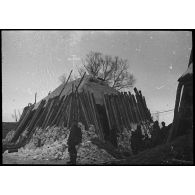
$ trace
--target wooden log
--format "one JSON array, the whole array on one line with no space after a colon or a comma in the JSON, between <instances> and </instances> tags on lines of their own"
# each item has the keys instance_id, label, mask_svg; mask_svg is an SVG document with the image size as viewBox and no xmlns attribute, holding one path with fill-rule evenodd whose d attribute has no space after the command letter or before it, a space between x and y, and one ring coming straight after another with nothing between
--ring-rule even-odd
<instances>
[{"instance_id":1,"label":"wooden log","mask_svg":"<svg viewBox=\"0 0 195 195\"><path fill-rule=\"evenodd\" d=\"M51 102L48 109L46 116L43 123L41 127L43 129L45 129L50 115L51 113L51 111L53 107L57 97L54 97Z\"/></svg>"},{"instance_id":2,"label":"wooden log","mask_svg":"<svg viewBox=\"0 0 195 195\"><path fill-rule=\"evenodd\" d=\"M130 92L128 92L128 101L131 108L132 113L133 117L135 123L138 123L137 114L136 113L135 106L134 105L132 96Z\"/></svg>"},{"instance_id":3,"label":"wooden log","mask_svg":"<svg viewBox=\"0 0 195 195\"><path fill-rule=\"evenodd\" d=\"M55 125L57 121L57 120L61 114L61 113L64 108L64 106L66 102L67 96L64 96L63 100L62 98L62 103L60 107L59 105L59 107L56 114L55 115L51 123L51 126Z\"/></svg>"},{"instance_id":4,"label":"wooden log","mask_svg":"<svg viewBox=\"0 0 195 195\"><path fill-rule=\"evenodd\" d=\"M130 96L133 106L134 111L136 118L138 124L141 120L140 115L137 108L137 103L135 98L133 94L130 95Z\"/></svg>"},{"instance_id":5,"label":"wooden log","mask_svg":"<svg viewBox=\"0 0 195 195\"><path fill-rule=\"evenodd\" d=\"M60 107L62 106L63 100L64 97L63 97L60 99L56 98L59 100L56 100L55 106L53 108L51 112L51 114L48 120L47 126L51 126L51 123L54 118L56 115Z\"/></svg>"},{"instance_id":6,"label":"wooden log","mask_svg":"<svg viewBox=\"0 0 195 195\"><path fill-rule=\"evenodd\" d=\"M62 89L59 94L60 95L57 95L54 99L53 103L52 103L50 108L49 109L48 113L44 122L42 126L43 129L45 129L50 123L54 114L55 114L57 109L56 109L58 106L59 102L61 98L60 97L68 82L70 78L72 71L71 69L71 71L68 78L66 82L62 88Z\"/></svg>"},{"instance_id":7,"label":"wooden log","mask_svg":"<svg viewBox=\"0 0 195 195\"><path fill-rule=\"evenodd\" d=\"M95 124L95 117L94 113L93 108L90 97L90 93L88 92L84 93L86 94L86 98L88 103L89 113L91 119L89 120L91 120L91 124Z\"/></svg>"},{"instance_id":8,"label":"wooden log","mask_svg":"<svg viewBox=\"0 0 195 195\"><path fill-rule=\"evenodd\" d=\"M87 130L89 127L89 119L87 117L86 110L82 102L82 100L79 94L78 98L79 102L80 102L81 106L85 119L87 126Z\"/></svg>"},{"instance_id":9,"label":"wooden log","mask_svg":"<svg viewBox=\"0 0 195 195\"><path fill-rule=\"evenodd\" d=\"M112 127L111 118L110 117L109 110L106 98L106 95L104 95L104 105L106 112L107 117L109 126L109 129L113 128Z\"/></svg>"},{"instance_id":10,"label":"wooden log","mask_svg":"<svg viewBox=\"0 0 195 195\"><path fill-rule=\"evenodd\" d=\"M63 120L64 122L65 113L68 103L70 99L70 95L68 95L64 98L63 103L58 112L52 124L53 125L62 126Z\"/></svg>"},{"instance_id":11,"label":"wooden log","mask_svg":"<svg viewBox=\"0 0 195 195\"><path fill-rule=\"evenodd\" d=\"M30 134L33 129L34 125L35 127L36 121L37 119L40 114L40 112L43 107L45 103L45 100L42 100L35 112L35 113L32 118L29 125L28 124L28 128L27 126L25 130L27 130L27 137L25 138L27 138L29 134Z\"/></svg>"},{"instance_id":12,"label":"wooden log","mask_svg":"<svg viewBox=\"0 0 195 195\"><path fill-rule=\"evenodd\" d=\"M88 125L87 124L86 117L82 107L81 103L79 99L79 97L76 99L78 99L79 113L79 122L80 122L87 128ZM80 93L77 95L80 96Z\"/></svg>"},{"instance_id":13,"label":"wooden log","mask_svg":"<svg viewBox=\"0 0 195 195\"><path fill-rule=\"evenodd\" d=\"M65 104L64 108L62 112L61 118L59 120L59 126L62 126L62 124L65 128L65 126L68 127L68 121L71 105L72 94L73 93L69 94L68 98Z\"/></svg>"},{"instance_id":14,"label":"wooden log","mask_svg":"<svg viewBox=\"0 0 195 195\"><path fill-rule=\"evenodd\" d=\"M90 101L88 99L87 93L83 90L82 94L81 92L80 94L80 98L81 96L82 102L83 104L86 109L87 119L88 117L89 123L90 124L92 124L92 120L91 109Z\"/></svg>"},{"instance_id":15,"label":"wooden log","mask_svg":"<svg viewBox=\"0 0 195 195\"><path fill-rule=\"evenodd\" d=\"M121 94L121 102L123 106L125 121L127 126L126 127L126 128L131 129L131 124L129 118L127 107L127 103L124 98L124 94Z\"/></svg>"},{"instance_id":16,"label":"wooden log","mask_svg":"<svg viewBox=\"0 0 195 195\"><path fill-rule=\"evenodd\" d=\"M25 116L30 107L28 106L26 106L23 110L22 114L18 122L17 126L18 126Z\"/></svg>"},{"instance_id":17,"label":"wooden log","mask_svg":"<svg viewBox=\"0 0 195 195\"><path fill-rule=\"evenodd\" d=\"M140 100L138 92L136 88L134 88L135 95L136 99L136 104L138 108L138 110L141 116L141 119L142 121L145 120L144 115L142 111L141 105L140 104Z\"/></svg>"},{"instance_id":18,"label":"wooden log","mask_svg":"<svg viewBox=\"0 0 195 195\"><path fill-rule=\"evenodd\" d=\"M84 93L86 94L87 101L88 103L89 111L91 118L91 124L95 125L95 115L92 104L90 96L91 96L89 92Z\"/></svg>"},{"instance_id":19,"label":"wooden log","mask_svg":"<svg viewBox=\"0 0 195 195\"><path fill-rule=\"evenodd\" d=\"M133 113L133 109L131 103L130 104L130 99L127 93L126 92L124 96L126 100L126 104L129 116L131 124L132 123L136 123L136 121L135 117Z\"/></svg>"},{"instance_id":20,"label":"wooden log","mask_svg":"<svg viewBox=\"0 0 195 195\"><path fill-rule=\"evenodd\" d=\"M65 84L64 85L64 86L60 92L58 96L59 97L60 97L67 84L69 80L73 70L72 69L67 80Z\"/></svg>"},{"instance_id":21,"label":"wooden log","mask_svg":"<svg viewBox=\"0 0 195 195\"><path fill-rule=\"evenodd\" d=\"M73 93L71 93L71 96L69 104L69 109L67 111L67 127L69 128L71 124L71 113L72 105L73 97Z\"/></svg>"},{"instance_id":22,"label":"wooden log","mask_svg":"<svg viewBox=\"0 0 195 195\"><path fill-rule=\"evenodd\" d=\"M120 131L121 133L124 125L120 111L119 105L118 102L118 95L114 95L114 98L113 99L116 110L119 123L120 127Z\"/></svg>"},{"instance_id":23,"label":"wooden log","mask_svg":"<svg viewBox=\"0 0 195 195\"><path fill-rule=\"evenodd\" d=\"M75 92L77 92L79 87L83 80L85 76L86 72L85 72L82 77L80 81L75 90Z\"/></svg>"},{"instance_id":24,"label":"wooden log","mask_svg":"<svg viewBox=\"0 0 195 195\"><path fill-rule=\"evenodd\" d=\"M52 99L49 99L45 106L44 108L43 106L43 111L39 119L38 120L36 125L34 126L37 127L41 127L45 119L48 112L48 110L52 101Z\"/></svg>"},{"instance_id":25,"label":"wooden log","mask_svg":"<svg viewBox=\"0 0 195 195\"><path fill-rule=\"evenodd\" d=\"M94 112L95 114L98 127L100 139L104 140L104 136L101 124L99 114L97 110L95 99L93 93L91 95L92 103L94 108Z\"/></svg>"},{"instance_id":26,"label":"wooden log","mask_svg":"<svg viewBox=\"0 0 195 195\"><path fill-rule=\"evenodd\" d=\"M111 101L112 95L107 95L106 97L108 106L109 116L110 114L111 124L112 128L110 130L114 128L115 126L116 128L116 120L115 122L113 107L112 108Z\"/></svg>"},{"instance_id":27,"label":"wooden log","mask_svg":"<svg viewBox=\"0 0 195 195\"><path fill-rule=\"evenodd\" d=\"M114 95L113 95L110 100L111 105L113 109L114 118L116 123L116 126L119 133L121 130L121 128L119 120L118 121L119 117L117 111L117 110L114 100Z\"/></svg>"},{"instance_id":28,"label":"wooden log","mask_svg":"<svg viewBox=\"0 0 195 195\"><path fill-rule=\"evenodd\" d=\"M134 88L134 90L136 94L137 104L139 112L141 117L142 123L142 127L144 128L144 132L147 133L147 129L149 129L149 124L148 126L146 114L144 110L144 105L142 99L142 94L138 92L137 88Z\"/></svg>"},{"instance_id":29,"label":"wooden log","mask_svg":"<svg viewBox=\"0 0 195 195\"><path fill-rule=\"evenodd\" d=\"M26 125L28 121L32 115L33 114L32 110L34 106L30 106L30 107L27 112L23 119L18 126L12 139L11 142L12 143L16 142L18 138L26 126Z\"/></svg>"},{"instance_id":30,"label":"wooden log","mask_svg":"<svg viewBox=\"0 0 195 195\"><path fill-rule=\"evenodd\" d=\"M93 117L94 121L95 130L98 136L100 137L100 133L98 123L96 112L94 103L92 98L92 94L88 93L89 101L89 102L91 105L92 109L91 109L94 119Z\"/></svg>"},{"instance_id":31,"label":"wooden log","mask_svg":"<svg viewBox=\"0 0 195 195\"><path fill-rule=\"evenodd\" d=\"M36 104L37 92L35 94L35 100L34 104Z\"/></svg>"},{"instance_id":32,"label":"wooden log","mask_svg":"<svg viewBox=\"0 0 195 195\"><path fill-rule=\"evenodd\" d=\"M121 131L123 131L123 127L127 127L127 124L124 112L124 107L122 103L121 96L119 93L117 96L117 100L116 98L118 107L122 122L122 127Z\"/></svg>"},{"instance_id":33,"label":"wooden log","mask_svg":"<svg viewBox=\"0 0 195 195\"><path fill-rule=\"evenodd\" d=\"M137 104L139 110L142 120L142 121L146 121L146 118L143 108L142 100L138 91L137 88L134 88L135 94L136 94Z\"/></svg>"}]
</instances>

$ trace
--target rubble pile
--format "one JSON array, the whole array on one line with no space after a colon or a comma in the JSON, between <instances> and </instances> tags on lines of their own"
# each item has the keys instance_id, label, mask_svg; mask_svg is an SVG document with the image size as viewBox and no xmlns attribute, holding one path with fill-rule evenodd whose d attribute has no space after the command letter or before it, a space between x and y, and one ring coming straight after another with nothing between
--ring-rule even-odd
<instances>
[{"instance_id":1,"label":"rubble pile","mask_svg":"<svg viewBox=\"0 0 195 195\"><path fill-rule=\"evenodd\" d=\"M125 127L122 133L121 133L118 139L118 150L121 152L125 152L132 153L131 144L130 142L131 138L131 131L128 131Z\"/></svg>"},{"instance_id":2,"label":"rubble pile","mask_svg":"<svg viewBox=\"0 0 195 195\"><path fill-rule=\"evenodd\" d=\"M30 141L26 146L25 148L31 149L35 149L41 147L45 145L52 145L58 143L65 142L66 138L67 139L69 132L70 131L66 128L62 128L58 127L53 126L55 127L48 127L44 130L40 128L37 128Z\"/></svg>"},{"instance_id":3,"label":"rubble pile","mask_svg":"<svg viewBox=\"0 0 195 195\"><path fill-rule=\"evenodd\" d=\"M82 135L83 139L82 144L78 151L78 163L83 164L98 164L112 160L115 160L115 158L111 155L108 153L103 149L98 148L98 146L94 145L90 140L94 138L97 138L97 136L95 132L95 130L93 126L92 125L89 129L89 131L85 131L81 126L82 131Z\"/></svg>"},{"instance_id":4,"label":"rubble pile","mask_svg":"<svg viewBox=\"0 0 195 195\"><path fill-rule=\"evenodd\" d=\"M50 127L44 130L41 129L37 129L32 137L31 141L23 148L20 148L18 152L19 158L27 159L42 160L63 160L68 161L69 159L68 149L67 142L69 131L67 128L51 127ZM90 127L88 131L86 131L84 126L81 123L80 125L82 132L82 144L79 146L78 151L78 158L77 160L78 164L97 164L109 161L115 159L103 149L100 149L90 141L93 138L97 138L95 131L93 126Z\"/></svg>"},{"instance_id":5,"label":"rubble pile","mask_svg":"<svg viewBox=\"0 0 195 195\"><path fill-rule=\"evenodd\" d=\"M37 128L30 141L24 148L19 149L19 154L25 158L30 158L36 160L49 160L53 159L58 160L63 159L68 155L66 150L68 146L67 145L67 140L69 132L70 131L66 128L53 127L49 127L44 130L40 128Z\"/></svg>"}]
</instances>

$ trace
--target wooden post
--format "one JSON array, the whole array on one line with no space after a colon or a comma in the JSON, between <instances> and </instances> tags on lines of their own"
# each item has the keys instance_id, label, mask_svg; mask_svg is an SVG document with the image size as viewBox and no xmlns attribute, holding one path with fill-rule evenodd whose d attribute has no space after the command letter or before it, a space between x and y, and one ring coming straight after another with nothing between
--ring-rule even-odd
<instances>
[{"instance_id":1,"label":"wooden post","mask_svg":"<svg viewBox=\"0 0 195 195\"><path fill-rule=\"evenodd\" d=\"M75 90L76 91L78 91L78 89L83 80L86 73L87 72L85 72L82 77L80 81Z\"/></svg>"},{"instance_id":2,"label":"wooden post","mask_svg":"<svg viewBox=\"0 0 195 195\"><path fill-rule=\"evenodd\" d=\"M16 142L18 138L26 126L29 120L33 113L32 110L34 106L33 105L31 106L30 107L25 116L18 126L12 139L13 140L9 141L13 143Z\"/></svg>"},{"instance_id":3,"label":"wooden post","mask_svg":"<svg viewBox=\"0 0 195 195\"><path fill-rule=\"evenodd\" d=\"M58 118L61 114L63 109L64 109L64 106L66 102L67 96L64 96L63 100L62 98L62 103L60 107L59 105L59 107L56 114L55 115L51 123L51 127L52 125L53 127L54 123L55 125Z\"/></svg>"},{"instance_id":4,"label":"wooden post","mask_svg":"<svg viewBox=\"0 0 195 195\"><path fill-rule=\"evenodd\" d=\"M107 116L109 126L110 130L112 128L111 119L109 113L109 111L106 98L106 93L104 96L104 104Z\"/></svg>"},{"instance_id":5,"label":"wooden post","mask_svg":"<svg viewBox=\"0 0 195 195\"><path fill-rule=\"evenodd\" d=\"M119 133L121 129L119 119L118 121L119 117L117 111L117 110L114 100L114 95L112 96L110 102L111 100L111 105L113 109L114 119L115 117L116 126L118 130Z\"/></svg>"},{"instance_id":6,"label":"wooden post","mask_svg":"<svg viewBox=\"0 0 195 195\"><path fill-rule=\"evenodd\" d=\"M126 101L127 105L126 103L128 111L130 119L132 123L136 123L135 120L136 122L135 117L133 114L133 110L132 105L131 106L129 95L128 97L127 93L125 93L125 97Z\"/></svg>"},{"instance_id":7,"label":"wooden post","mask_svg":"<svg viewBox=\"0 0 195 195\"><path fill-rule=\"evenodd\" d=\"M101 124L99 114L97 110L96 105L95 99L93 93L91 95L92 103L94 108L94 112L95 114L98 127L98 128L100 139L104 140L104 134L103 133Z\"/></svg>"},{"instance_id":8,"label":"wooden post","mask_svg":"<svg viewBox=\"0 0 195 195\"><path fill-rule=\"evenodd\" d=\"M36 123L36 121L39 115L41 110L43 107L45 103L45 100L42 100L35 112L35 115L34 113L33 117L30 122L29 126L26 128L28 132L27 135L28 136L35 125Z\"/></svg>"},{"instance_id":9,"label":"wooden post","mask_svg":"<svg viewBox=\"0 0 195 195\"><path fill-rule=\"evenodd\" d=\"M124 95L125 94L121 94L121 102L123 106L124 113L126 124L127 125L126 128L131 129L131 126L128 114L127 106L127 102L125 102Z\"/></svg>"},{"instance_id":10,"label":"wooden post","mask_svg":"<svg viewBox=\"0 0 195 195\"><path fill-rule=\"evenodd\" d=\"M81 105L82 111L83 111L86 122L87 126L87 130L89 127L89 121L87 117L86 111L81 98L80 97L79 95L78 98Z\"/></svg>"},{"instance_id":11,"label":"wooden post","mask_svg":"<svg viewBox=\"0 0 195 195\"><path fill-rule=\"evenodd\" d=\"M37 91L35 94L35 100L34 104L36 104L36 103Z\"/></svg>"},{"instance_id":12,"label":"wooden post","mask_svg":"<svg viewBox=\"0 0 195 195\"><path fill-rule=\"evenodd\" d=\"M52 108L56 99L56 97L51 100L51 104L49 106L48 111L41 127L43 129L47 128L45 127L47 124L48 120L51 113Z\"/></svg>"},{"instance_id":13,"label":"wooden post","mask_svg":"<svg viewBox=\"0 0 195 195\"><path fill-rule=\"evenodd\" d=\"M37 127L41 127L44 121L47 114L49 108L52 101L52 99L49 99L47 103L46 104L46 105L43 109L43 111L39 119L38 120L36 126L35 124L35 128L37 125Z\"/></svg>"}]
</instances>

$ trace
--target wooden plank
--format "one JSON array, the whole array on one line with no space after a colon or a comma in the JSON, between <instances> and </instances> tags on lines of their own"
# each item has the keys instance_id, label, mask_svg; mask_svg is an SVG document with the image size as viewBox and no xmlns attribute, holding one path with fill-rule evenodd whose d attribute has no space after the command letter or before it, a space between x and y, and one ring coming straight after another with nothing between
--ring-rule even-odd
<instances>
[{"instance_id":1,"label":"wooden plank","mask_svg":"<svg viewBox=\"0 0 195 195\"><path fill-rule=\"evenodd\" d=\"M133 109L131 104L130 103L130 99L127 93L125 93L125 95L124 95L126 100L126 104L128 111L128 112L130 119L131 124L132 123L136 123L135 117L133 113Z\"/></svg>"},{"instance_id":2,"label":"wooden plank","mask_svg":"<svg viewBox=\"0 0 195 195\"><path fill-rule=\"evenodd\" d=\"M26 106L23 110L22 114L18 122L18 125L16 126L18 126L25 116L30 107L28 106Z\"/></svg>"},{"instance_id":3,"label":"wooden plank","mask_svg":"<svg viewBox=\"0 0 195 195\"><path fill-rule=\"evenodd\" d=\"M131 129L131 126L128 113L127 106L127 102L125 101L124 94L121 94L121 102L123 106L124 114L127 127L126 125L127 130L128 129Z\"/></svg>"},{"instance_id":4,"label":"wooden plank","mask_svg":"<svg viewBox=\"0 0 195 195\"><path fill-rule=\"evenodd\" d=\"M64 86L60 92L58 96L59 97L60 97L67 84L69 80L73 70L72 69L67 80L65 84L64 85Z\"/></svg>"},{"instance_id":5,"label":"wooden plank","mask_svg":"<svg viewBox=\"0 0 195 195\"><path fill-rule=\"evenodd\" d=\"M104 140L104 136L101 124L99 114L97 110L96 105L95 99L93 93L91 93L92 102L94 109L94 110L96 117L97 122L99 130L100 139Z\"/></svg>"},{"instance_id":6,"label":"wooden plank","mask_svg":"<svg viewBox=\"0 0 195 195\"><path fill-rule=\"evenodd\" d=\"M113 101L114 101L115 106L116 110L119 123L120 127L120 132L122 132L123 126L124 126L122 118L120 111L120 110L118 102L118 95L114 95Z\"/></svg>"},{"instance_id":7,"label":"wooden plank","mask_svg":"<svg viewBox=\"0 0 195 195\"><path fill-rule=\"evenodd\" d=\"M124 112L124 107L122 103L121 96L121 94L118 94L117 97L117 103L119 110L119 112L121 117L122 123L122 127L121 131L123 131L123 128L128 126L127 125L127 124Z\"/></svg>"},{"instance_id":8,"label":"wooden plank","mask_svg":"<svg viewBox=\"0 0 195 195\"><path fill-rule=\"evenodd\" d=\"M81 92L80 94L81 100L82 98L83 105L84 105L86 109L86 113L89 120L89 124L92 124L93 118L92 120L91 109L91 105L89 100L88 99L87 93L83 90L82 94Z\"/></svg>"},{"instance_id":9,"label":"wooden plank","mask_svg":"<svg viewBox=\"0 0 195 195\"><path fill-rule=\"evenodd\" d=\"M109 129L113 128L112 127L111 118L110 118L108 106L106 98L106 93L103 98L104 98L104 105L106 112L107 117L109 126Z\"/></svg>"},{"instance_id":10,"label":"wooden plank","mask_svg":"<svg viewBox=\"0 0 195 195\"><path fill-rule=\"evenodd\" d=\"M64 101L63 107L62 108L60 112L58 117L57 118L55 123L56 125L61 127L62 126L64 122L67 117L66 116L66 112L70 99L71 95L69 95L71 94L67 95ZM67 123L66 124L67 126Z\"/></svg>"},{"instance_id":11,"label":"wooden plank","mask_svg":"<svg viewBox=\"0 0 195 195\"><path fill-rule=\"evenodd\" d=\"M137 104L135 98L133 94L130 95L130 96L133 107L136 118L138 124L141 120L137 107Z\"/></svg>"},{"instance_id":12,"label":"wooden plank","mask_svg":"<svg viewBox=\"0 0 195 195\"><path fill-rule=\"evenodd\" d=\"M92 98L92 94L88 93L89 97L89 101L92 107L92 111L94 118L94 122L95 130L98 136L100 137L100 132L99 128L98 123L96 112L94 103Z\"/></svg>"},{"instance_id":13,"label":"wooden plank","mask_svg":"<svg viewBox=\"0 0 195 195\"><path fill-rule=\"evenodd\" d=\"M45 127L47 124L49 117L51 113L51 111L53 107L56 100L56 97L54 97L51 102L51 104L50 104L45 118L43 123L41 127L43 129L45 129Z\"/></svg>"},{"instance_id":14,"label":"wooden plank","mask_svg":"<svg viewBox=\"0 0 195 195\"><path fill-rule=\"evenodd\" d=\"M114 100L114 96L115 95L111 96L110 102L113 109L114 118L116 123L116 126L119 133L121 130L121 128L119 120L118 121L119 118L116 107Z\"/></svg>"},{"instance_id":15,"label":"wooden plank","mask_svg":"<svg viewBox=\"0 0 195 195\"><path fill-rule=\"evenodd\" d=\"M17 141L18 138L24 129L29 119L32 115L33 111L32 113L32 110L34 106L33 105L31 106L30 107L27 112L25 116L17 128L13 137L11 141L13 144L16 140Z\"/></svg>"},{"instance_id":16,"label":"wooden plank","mask_svg":"<svg viewBox=\"0 0 195 195\"><path fill-rule=\"evenodd\" d=\"M73 97L74 96L72 92L71 95L71 96L69 104L69 109L67 111L67 127L69 128L71 124L71 111L72 107Z\"/></svg>"},{"instance_id":17,"label":"wooden plank","mask_svg":"<svg viewBox=\"0 0 195 195\"><path fill-rule=\"evenodd\" d=\"M91 124L94 124L95 122L95 118L92 105L90 97L90 93L88 92L85 93L88 104L88 106L91 120L90 118L91 121Z\"/></svg>"},{"instance_id":18,"label":"wooden plank","mask_svg":"<svg viewBox=\"0 0 195 195\"><path fill-rule=\"evenodd\" d=\"M86 110L84 106L81 98L79 94L78 99L81 105L82 110L84 114L85 119L87 126L87 130L89 127L89 119L87 117Z\"/></svg>"},{"instance_id":19,"label":"wooden plank","mask_svg":"<svg viewBox=\"0 0 195 195\"><path fill-rule=\"evenodd\" d=\"M95 125L96 118L95 115L92 103L91 99L91 95L88 91L86 94L87 100L89 107L91 118L91 122L92 120L91 124Z\"/></svg>"},{"instance_id":20,"label":"wooden plank","mask_svg":"<svg viewBox=\"0 0 195 195\"><path fill-rule=\"evenodd\" d=\"M143 106L141 101L140 94L138 92L137 88L134 88L135 94L136 94L137 104L140 114L143 122L144 120L145 122L146 118L144 113Z\"/></svg>"},{"instance_id":21,"label":"wooden plank","mask_svg":"<svg viewBox=\"0 0 195 195\"><path fill-rule=\"evenodd\" d=\"M35 126L35 127L39 127L39 129L42 125L45 119L48 112L48 110L52 101L52 99L49 99L44 108L43 107L43 111L39 119L38 120L36 125Z\"/></svg>"},{"instance_id":22,"label":"wooden plank","mask_svg":"<svg viewBox=\"0 0 195 195\"><path fill-rule=\"evenodd\" d=\"M130 92L128 92L128 101L131 108L132 116L133 114L133 119L134 123L137 123L138 121L136 114L136 113L133 102L132 97Z\"/></svg>"},{"instance_id":23,"label":"wooden plank","mask_svg":"<svg viewBox=\"0 0 195 195\"><path fill-rule=\"evenodd\" d=\"M55 105L51 111L50 117L49 117L48 121L47 126L51 126L51 123L54 118L56 115L60 107L62 106L64 97L63 97L60 99L56 100L56 101Z\"/></svg>"},{"instance_id":24,"label":"wooden plank","mask_svg":"<svg viewBox=\"0 0 195 195\"><path fill-rule=\"evenodd\" d=\"M64 98L63 98L61 106L59 106L59 110L58 108L57 112L54 117L51 123L51 126L55 125L57 120L61 114L62 111L64 107L67 97L68 96L64 96Z\"/></svg>"},{"instance_id":25,"label":"wooden plank","mask_svg":"<svg viewBox=\"0 0 195 195\"><path fill-rule=\"evenodd\" d=\"M85 76L86 72L85 72L82 77L80 81L75 90L75 92L77 92L79 87L83 80Z\"/></svg>"},{"instance_id":26,"label":"wooden plank","mask_svg":"<svg viewBox=\"0 0 195 195\"><path fill-rule=\"evenodd\" d=\"M28 124L28 128L27 126L25 130L27 130L28 134L27 132L27 138L28 136L32 130L36 123L36 121L39 115L41 110L43 107L45 103L45 100L42 100L35 112L35 113L32 118L29 125Z\"/></svg>"}]
</instances>

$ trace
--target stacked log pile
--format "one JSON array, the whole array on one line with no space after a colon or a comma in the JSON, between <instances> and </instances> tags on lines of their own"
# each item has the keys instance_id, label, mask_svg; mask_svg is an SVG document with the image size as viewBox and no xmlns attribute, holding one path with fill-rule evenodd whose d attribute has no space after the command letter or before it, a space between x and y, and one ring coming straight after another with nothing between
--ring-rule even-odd
<instances>
[{"instance_id":1,"label":"stacked log pile","mask_svg":"<svg viewBox=\"0 0 195 195\"><path fill-rule=\"evenodd\" d=\"M145 130L146 131L148 130L150 121L152 120L150 112L146 104L145 97L143 97L141 91L139 91L135 88L134 87L135 95L126 92L117 94L118 95L104 95L104 104L106 111L109 127L110 130L114 129L113 128L117 129L120 134L124 129L124 128L129 130L134 129L135 124L141 124Z\"/></svg>"}]
</instances>

